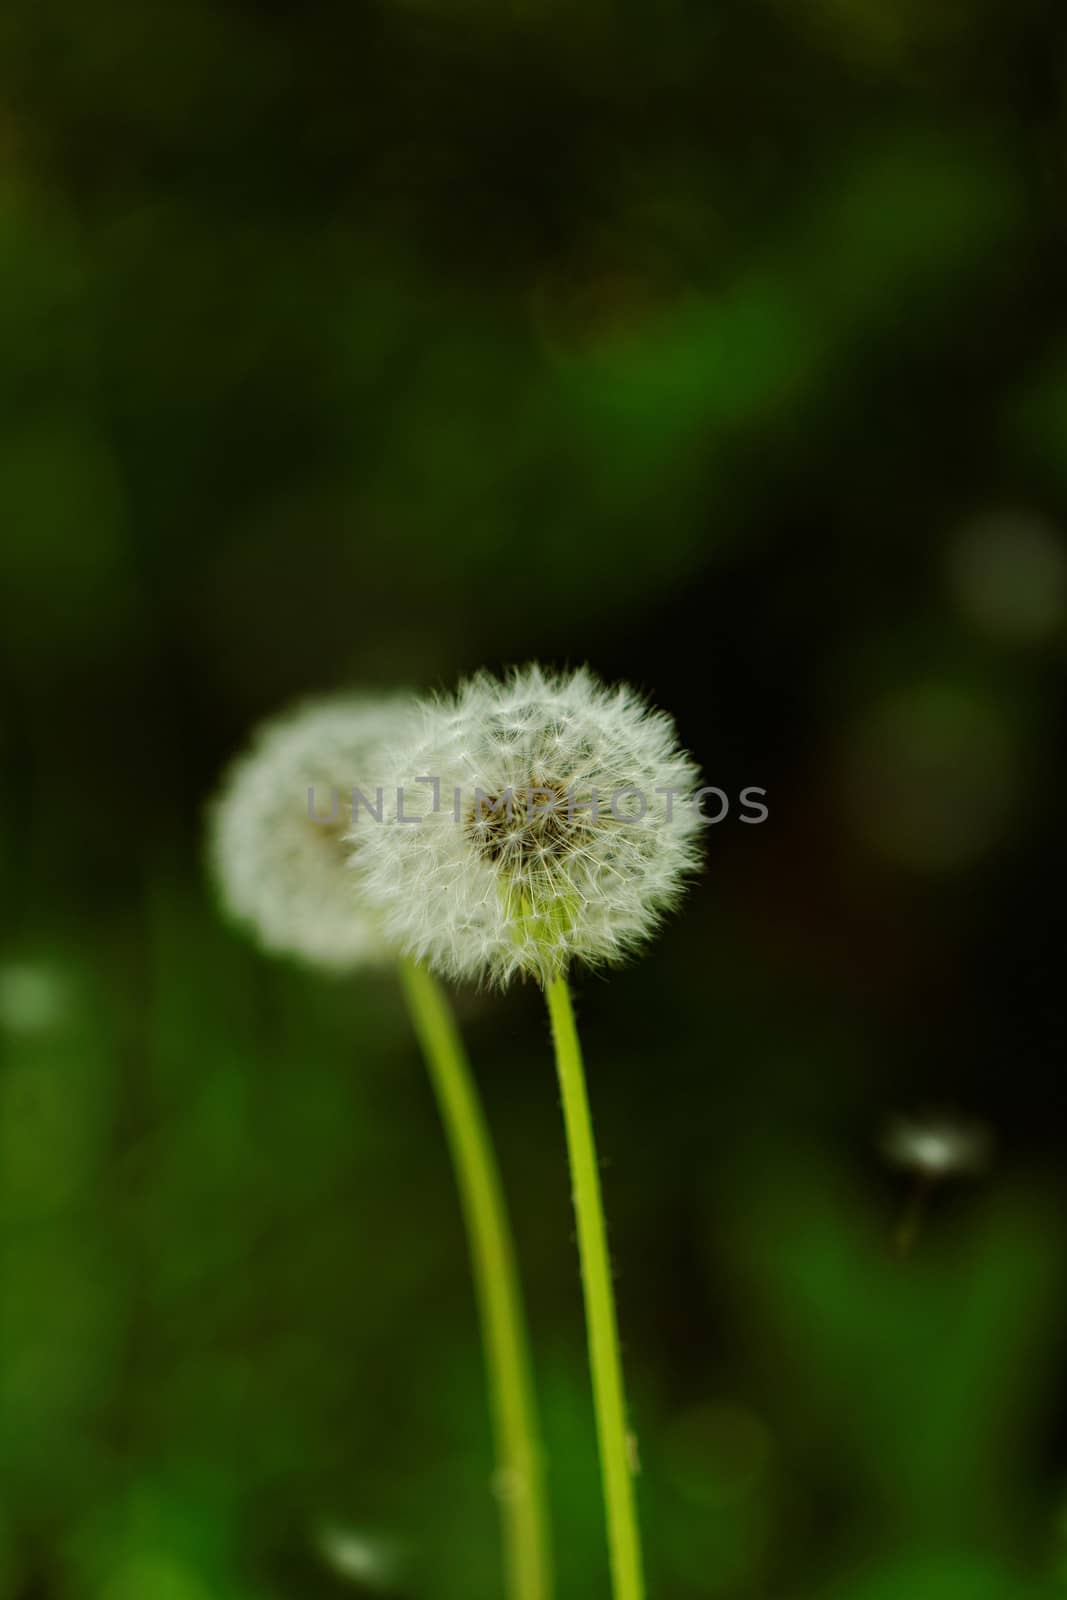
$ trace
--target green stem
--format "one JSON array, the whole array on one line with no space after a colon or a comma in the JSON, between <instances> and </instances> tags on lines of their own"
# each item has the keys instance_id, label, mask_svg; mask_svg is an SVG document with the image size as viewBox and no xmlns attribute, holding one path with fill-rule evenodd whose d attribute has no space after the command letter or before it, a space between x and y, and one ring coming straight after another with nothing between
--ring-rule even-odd
<instances>
[{"instance_id":1,"label":"green stem","mask_svg":"<svg viewBox=\"0 0 1067 1600\"><path fill-rule=\"evenodd\" d=\"M496 1450L498 1494L500 1500L510 1600L548 1600L552 1592L551 1553L535 1407L519 1285L501 1185L472 1075L444 992L431 973L411 961L401 961L400 972L412 1020L432 1080L453 1161L465 1218L485 1349Z\"/></svg>"},{"instance_id":2,"label":"green stem","mask_svg":"<svg viewBox=\"0 0 1067 1600\"><path fill-rule=\"evenodd\" d=\"M568 987L564 977L556 977L547 985L546 994L556 1055L571 1169L588 1334L589 1351L615 1600L642 1600L644 1588L631 1461L631 1440L627 1425L616 1310L610 1268L598 1167L580 1046Z\"/></svg>"}]
</instances>

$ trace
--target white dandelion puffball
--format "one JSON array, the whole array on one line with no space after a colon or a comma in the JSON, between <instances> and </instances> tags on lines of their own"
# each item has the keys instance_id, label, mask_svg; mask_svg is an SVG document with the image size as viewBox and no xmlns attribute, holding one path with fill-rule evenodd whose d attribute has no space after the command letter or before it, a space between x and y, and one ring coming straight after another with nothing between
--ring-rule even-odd
<instances>
[{"instance_id":1,"label":"white dandelion puffball","mask_svg":"<svg viewBox=\"0 0 1067 1600\"><path fill-rule=\"evenodd\" d=\"M993 1151L993 1141L989 1130L982 1124L943 1117L916 1119L896 1119L886 1130L882 1142L883 1154L892 1164L907 1169L928 1180L981 1173L989 1165Z\"/></svg>"},{"instance_id":2,"label":"white dandelion puffball","mask_svg":"<svg viewBox=\"0 0 1067 1600\"><path fill-rule=\"evenodd\" d=\"M339 696L307 702L260 726L249 749L231 766L210 814L210 859L224 911L266 950L339 972L387 962L393 957L383 938L381 922L360 893L358 873L348 867L361 831L373 814L382 746L404 729L410 710L410 700Z\"/></svg>"},{"instance_id":3,"label":"white dandelion puffball","mask_svg":"<svg viewBox=\"0 0 1067 1600\"><path fill-rule=\"evenodd\" d=\"M384 822L365 831L360 858L365 893L379 908L388 937L406 953L453 978L503 981L529 972L545 983L578 959L595 965L619 960L651 934L699 863L702 820L692 797L700 779L695 765L679 747L672 719L648 707L629 687L605 687L586 670L554 676L534 666L515 671L503 682L483 673L462 685L457 695L421 705L413 733L388 776Z\"/></svg>"}]
</instances>

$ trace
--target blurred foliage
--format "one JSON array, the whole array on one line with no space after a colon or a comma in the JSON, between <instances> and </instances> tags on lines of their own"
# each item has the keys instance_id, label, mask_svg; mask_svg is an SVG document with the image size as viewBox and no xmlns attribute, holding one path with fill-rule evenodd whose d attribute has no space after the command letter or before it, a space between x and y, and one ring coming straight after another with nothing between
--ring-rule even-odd
<instances>
[{"instance_id":1,"label":"blurred foliage","mask_svg":"<svg viewBox=\"0 0 1067 1600\"><path fill-rule=\"evenodd\" d=\"M0 19L0 677L0 1597L9 1600L325 1600L341 1594L467 1600L500 1593L488 1427L464 1237L431 1099L393 986L332 983L264 961L219 927L202 874L201 814L220 767L260 714L334 683L434 685L475 666L540 657L630 678L672 711L714 785L768 789L768 824L714 828L707 879L645 961L580 991L638 1435L651 1593L661 1600L1042 1600L1067 1591L1063 1274L1064 646L1067 609L1067 327L1062 298L1066 21L1044 3L825 0L597 5L379 0L366 6L13 0ZM538 1362L564 1600L608 1592L562 1131L537 995L459 997L513 1207ZM945 1105L989 1122L1002 1156L983 1180L937 1188L906 1259L892 1245L911 1196L876 1153L887 1116Z\"/></svg>"}]
</instances>

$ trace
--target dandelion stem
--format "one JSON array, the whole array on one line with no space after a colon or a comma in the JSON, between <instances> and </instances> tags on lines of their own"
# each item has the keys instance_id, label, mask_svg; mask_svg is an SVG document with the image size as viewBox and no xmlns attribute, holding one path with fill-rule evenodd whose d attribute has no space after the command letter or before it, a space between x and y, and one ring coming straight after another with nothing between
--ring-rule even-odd
<instances>
[{"instance_id":1,"label":"dandelion stem","mask_svg":"<svg viewBox=\"0 0 1067 1600\"><path fill-rule=\"evenodd\" d=\"M502 1190L488 1132L467 1059L445 994L435 978L417 963L402 961L400 971L411 1016L433 1084L452 1157L466 1223L487 1364L509 1600L548 1600L552 1592L551 1550L535 1404L518 1278Z\"/></svg>"},{"instance_id":2,"label":"dandelion stem","mask_svg":"<svg viewBox=\"0 0 1067 1600\"><path fill-rule=\"evenodd\" d=\"M933 1186L930 1176L920 1173L914 1186L906 1208L895 1230L894 1243L899 1256L906 1257L911 1254L924 1221Z\"/></svg>"},{"instance_id":3,"label":"dandelion stem","mask_svg":"<svg viewBox=\"0 0 1067 1600\"><path fill-rule=\"evenodd\" d=\"M554 1041L570 1161L587 1323L590 1361L615 1600L642 1600L644 1587L632 1472L632 1449L627 1424L616 1311L610 1268L598 1166L581 1053L567 981L560 975L547 984L546 993Z\"/></svg>"}]
</instances>

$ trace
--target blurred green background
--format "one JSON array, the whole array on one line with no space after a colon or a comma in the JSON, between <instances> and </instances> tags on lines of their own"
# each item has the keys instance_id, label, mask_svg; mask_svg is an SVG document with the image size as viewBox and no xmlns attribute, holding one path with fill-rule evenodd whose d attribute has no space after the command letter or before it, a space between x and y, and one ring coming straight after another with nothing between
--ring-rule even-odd
<instances>
[{"instance_id":1,"label":"blurred green background","mask_svg":"<svg viewBox=\"0 0 1067 1600\"><path fill-rule=\"evenodd\" d=\"M202 807L252 723L297 696L338 686L450 685L463 670L536 658L632 680L672 712L711 784L768 789L768 823L714 827L705 878L643 961L579 988L636 1424L651 1595L666 1600L1019 1600L1067 1593L1063 749L1067 596L1067 313L1063 308L1067 20L1047 5L858 0L329 4L14 0L0 20L0 526L2 533L0 796L0 1594L7 1600L481 1600L501 1593L478 1333L458 1207L428 1085L391 981L331 982L262 958L219 924L202 868ZM608 1594L569 1186L546 1028L535 991L458 1000L505 1170L535 1342L564 1600ZM939 1106L987 1121L1000 1154L984 1178L940 1187L906 1259L892 1245L911 1190L878 1155L887 1118Z\"/></svg>"}]
</instances>

